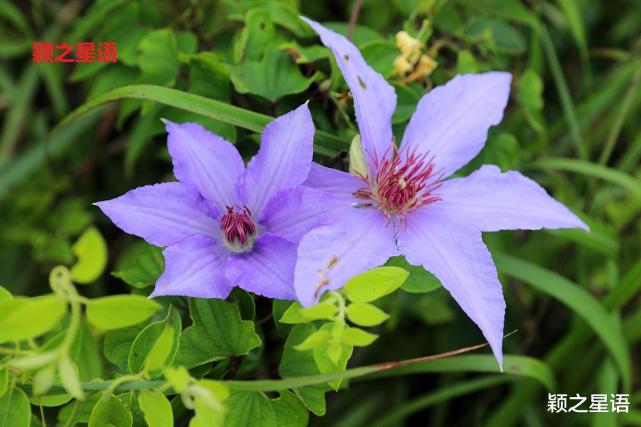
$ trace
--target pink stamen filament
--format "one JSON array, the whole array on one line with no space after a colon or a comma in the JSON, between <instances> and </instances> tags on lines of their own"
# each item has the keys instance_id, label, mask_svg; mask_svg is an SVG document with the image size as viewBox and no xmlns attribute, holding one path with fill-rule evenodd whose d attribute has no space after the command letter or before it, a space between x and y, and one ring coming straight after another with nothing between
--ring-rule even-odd
<instances>
[{"instance_id":1,"label":"pink stamen filament","mask_svg":"<svg viewBox=\"0 0 641 427\"><path fill-rule=\"evenodd\" d=\"M369 199L389 217L395 216L402 220L406 214L418 208L441 200L440 196L433 194L441 185L442 174L435 173L435 166L432 158L427 159L427 153L418 154L411 152L403 159L394 144L391 152L381 160L374 161L377 171L376 175L372 177L360 177L367 183L367 187L360 189L355 193L356 197Z\"/></svg>"},{"instance_id":2,"label":"pink stamen filament","mask_svg":"<svg viewBox=\"0 0 641 427\"><path fill-rule=\"evenodd\" d=\"M238 208L226 205L227 211L223 216L220 223L220 227L224 234L227 241L232 244L239 244L242 246L246 245L249 239L255 235L256 231L256 227L251 218L251 211L245 206Z\"/></svg>"}]
</instances>

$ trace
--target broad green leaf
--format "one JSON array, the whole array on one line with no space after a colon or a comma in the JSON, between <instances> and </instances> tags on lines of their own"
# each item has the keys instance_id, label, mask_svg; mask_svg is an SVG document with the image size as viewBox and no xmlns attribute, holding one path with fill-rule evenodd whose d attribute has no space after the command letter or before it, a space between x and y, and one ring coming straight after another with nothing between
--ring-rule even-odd
<instances>
[{"instance_id":1,"label":"broad green leaf","mask_svg":"<svg viewBox=\"0 0 641 427\"><path fill-rule=\"evenodd\" d=\"M313 33L309 27L300 19L298 11L291 5L284 2L270 0L272 1L266 1L263 7L265 8L273 22L285 28L298 37L308 37L313 35Z\"/></svg>"},{"instance_id":2,"label":"broad green leaf","mask_svg":"<svg viewBox=\"0 0 641 427\"><path fill-rule=\"evenodd\" d=\"M123 372L128 372L128 360L131 348L135 339L144 327L141 325L109 331L105 334L103 348L104 355L107 360L118 367Z\"/></svg>"},{"instance_id":3,"label":"broad green leaf","mask_svg":"<svg viewBox=\"0 0 641 427\"><path fill-rule=\"evenodd\" d=\"M493 257L500 272L509 275L525 282L536 289L562 302L585 320L599 337L616 362L621 374L624 385L628 390L631 379L631 361L620 323L608 313L600 303L586 291L560 275L525 261L500 253L494 253Z\"/></svg>"},{"instance_id":4,"label":"broad green leaf","mask_svg":"<svg viewBox=\"0 0 641 427\"><path fill-rule=\"evenodd\" d=\"M401 286L401 289L406 292L413 293L427 293L435 290L441 288L441 284L438 279L422 267L409 264L403 256L390 258L386 265L399 267L405 270L409 273L407 278Z\"/></svg>"},{"instance_id":5,"label":"broad green leaf","mask_svg":"<svg viewBox=\"0 0 641 427\"><path fill-rule=\"evenodd\" d=\"M67 392L75 398L81 400L84 398L84 393L81 386L77 368L69 357L62 357L58 363L58 370L62 384Z\"/></svg>"},{"instance_id":6,"label":"broad green leaf","mask_svg":"<svg viewBox=\"0 0 641 427\"><path fill-rule=\"evenodd\" d=\"M67 306L66 302L58 296L52 294L32 298L18 297L11 299L0 300L0 334L0 343L11 341L19 341L40 336L54 328L66 312Z\"/></svg>"},{"instance_id":7,"label":"broad green leaf","mask_svg":"<svg viewBox=\"0 0 641 427\"><path fill-rule=\"evenodd\" d=\"M156 84L164 86L173 86L175 81L178 70L177 45L175 34L171 28L166 28L150 32L139 41L137 61L142 73L141 80L147 83Z\"/></svg>"},{"instance_id":8,"label":"broad green leaf","mask_svg":"<svg viewBox=\"0 0 641 427\"><path fill-rule=\"evenodd\" d=\"M361 274L349 280L345 285L343 290L348 298L353 302L370 302L390 293L399 288L408 276L410 274L405 270L398 267L385 266L373 269L367 272Z\"/></svg>"},{"instance_id":9,"label":"broad green leaf","mask_svg":"<svg viewBox=\"0 0 641 427\"><path fill-rule=\"evenodd\" d=\"M130 412L120 399L112 395L104 395L97 403L92 410L88 425L90 427L132 427L133 419Z\"/></svg>"},{"instance_id":10,"label":"broad green leaf","mask_svg":"<svg viewBox=\"0 0 641 427\"><path fill-rule=\"evenodd\" d=\"M306 77L302 75L298 67L286 53L273 49L268 49L261 61L246 61L238 65L232 66L230 77L235 89L240 93L248 93L258 95L274 103L282 96L304 92L311 84L315 77Z\"/></svg>"},{"instance_id":11,"label":"broad green leaf","mask_svg":"<svg viewBox=\"0 0 641 427\"><path fill-rule=\"evenodd\" d=\"M237 304L215 299L196 299L189 300L192 325L183 331L178 354L176 359L177 363L192 367L231 356L247 355L253 349L259 346L261 341L255 331L253 322L241 319Z\"/></svg>"},{"instance_id":12,"label":"broad green leaf","mask_svg":"<svg viewBox=\"0 0 641 427\"><path fill-rule=\"evenodd\" d=\"M233 47L233 59L235 63L239 63L243 61L258 61L269 48L269 44L273 42L277 35L273 21L268 11L262 8L251 8L246 13L244 19L245 24L240 34Z\"/></svg>"},{"instance_id":13,"label":"broad green leaf","mask_svg":"<svg viewBox=\"0 0 641 427\"><path fill-rule=\"evenodd\" d=\"M21 389L15 387L9 389L4 395L0 397L0 427L30 427L32 416L30 403L26 395Z\"/></svg>"},{"instance_id":14,"label":"broad green leaf","mask_svg":"<svg viewBox=\"0 0 641 427\"><path fill-rule=\"evenodd\" d=\"M73 401L63 407L58 413L57 418L59 425L65 426L71 417L73 417L74 422L87 424L88 423L93 409L102 395L102 393L94 393L89 395L88 395L84 401Z\"/></svg>"},{"instance_id":15,"label":"broad green leaf","mask_svg":"<svg viewBox=\"0 0 641 427\"><path fill-rule=\"evenodd\" d=\"M301 343L309 336L316 332L316 327L312 324L301 324L293 327L288 337L283 350L283 354L279 366L279 373L283 378L292 377L296 377L319 374L320 372L314 360L312 351L304 351L296 350L295 347ZM312 386L304 387L294 389L294 393L300 398L308 409L318 416L324 415L326 411L325 394L330 388L325 385L316 385Z\"/></svg>"},{"instance_id":16,"label":"broad green leaf","mask_svg":"<svg viewBox=\"0 0 641 427\"><path fill-rule=\"evenodd\" d=\"M378 335L372 334L363 330L359 328L353 327L349 327L344 330L342 336L342 342L348 345L358 347L363 347L368 346L374 342L378 337Z\"/></svg>"},{"instance_id":17,"label":"broad green leaf","mask_svg":"<svg viewBox=\"0 0 641 427\"><path fill-rule=\"evenodd\" d=\"M232 394L227 401L228 412L225 421L225 427L252 427L256 426L267 427L280 427L278 423L276 413L269 399L263 393L257 392L238 392Z\"/></svg>"},{"instance_id":18,"label":"broad green leaf","mask_svg":"<svg viewBox=\"0 0 641 427\"><path fill-rule=\"evenodd\" d=\"M272 408L274 409L276 417L276 426L281 427L307 427L309 420L309 415L308 411L299 398L289 391L280 392L279 398L271 400Z\"/></svg>"},{"instance_id":19,"label":"broad green leaf","mask_svg":"<svg viewBox=\"0 0 641 427\"><path fill-rule=\"evenodd\" d=\"M141 390L138 401L148 427L171 427L174 425L173 420L173 412L172 407L168 399L161 391Z\"/></svg>"},{"instance_id":20,"label":"broad green leaf","mask_svg":"<svg viewBox=\"0 0 641 427\"><path fill-rule=\"evenodd\" d=\"M84 232L72 247L73 251L78 260L70 269L72 281L82 284L87 284L92 282L99 278L106 266L107 262L107 249L106 242L97 228L91 227Z\"/></svg>"},{"instance_id":21,"label":"broad green leaf","mask_svg":"<svg viewBox=\"0 0 641 427\"><path fill-rule=\"evenodd\" d=\"M421 94L411 89L407 85L396 83L392 83L397 95L397 107L392 116L392 124L397 125L402 124L408 121L415 111Z\"/></svg>"},{"instance_id":22,"label":"broad green leaf","mask_svg":"<svg viewBox=\"0 0 641 427\"><path fill-rule=\"evenodd\" d=\"M379 325L389 318L389 315L374 305L366 303L353 303L348 305L346 310L347 318L356 325L369 327Z\"/></svg>"},{"instance_id":23,"label":"broad green leaf","mask_svg":"<svg viewBox=\"0 0 641 427\"><path fill-rule=\"evenodd\" d=\"M137 99L148 100L185 110L226 123L256 132L261 132L265 125L270 122L273 118L265 115L201 96L173 89L151 85L129 85L114 89L87 102L68 115L51 132L48 138L52 138L55 134L86 113L107 103L123 99ZM318 143L314 145L315 152L322 155L334 155L339 151L348 147L347 141L323 131L315 131L315 137Z\"/></svg>"},{"instance_id":24,"label":"broad green leaf","mask_svg":"<svg viewBox=\"0 0 641 427\"><path fill-rule=\"evenodd\" d=\"M128 359L129 372L135 373L143 370L148 373L153 377L158 376L162 368L172 363L177 353L182 324L179 313L171 306L168 315L164 320L150 324L143 329L138 335L132 344Z\"/></svg>"},{"instance_id":25,"label":"broad green leaf","mask_svg":"<svg viewBox=\"0 0 641 427\"><path fill-rule=\"evenodd\" d=\"M394 73L394 61L401 53L400 49L393 42L385 40L374 40L360 45L359 48L366 62L379 73L388 78Z\"/></svg>"},{"instance_id":26,"label":"broad green leaf","mask_svg":"<svg viewBox=\"0 0 641 427\"><path fill-rule=\"evenodd\" d=\"M134 325L146 320L159 310L161 305L143 296L135 295L115 295L89 300L87 303L87 318L90 323L99 329L105 331L122 328Z\"/></svg>"}]
</instances>

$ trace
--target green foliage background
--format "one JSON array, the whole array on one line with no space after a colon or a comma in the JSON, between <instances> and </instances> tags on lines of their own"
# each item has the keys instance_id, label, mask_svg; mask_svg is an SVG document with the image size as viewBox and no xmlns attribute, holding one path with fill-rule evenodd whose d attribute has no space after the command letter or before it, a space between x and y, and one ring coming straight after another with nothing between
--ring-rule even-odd
<instances>
[{"instance_id":1,"label":"green foliage background","mask_svg":"<svg viewBox=\"0 0 641 427\"><path fill-rule=\"evenodd\" d=\"M486 148L461 174L487 163L525 172L590 224L591 233L573 230L495 233L484 236L500 271L508 306L505 331L518 331L505 339L505 373L500 374L488 350L440 359L376 365L449 351L483 342L480 333L432 277L396 258L388 264L410 271L399 291L401 280L369 276L363 283L391 283L390 293L366 299L375 306L347 308L347 319L369 331L345 333L333 356L317 351L339 330L336 309L351 294L338 294L312 314L236 290L228 302L163 298L154 303L145 298L163 267L161 251L119 231L92 204L141 185L172 179L161 118L200 123L234 143L247 158L256 152L259 132L269 120L309 100L317 130L316 161L346 169L346 149L356 130L347 89L325 48L297 16L303 14L346 34L354 3L337 1L124 0L0 2L0 286L0 338L0 425L172 425L281 426L548 426L641 426L641 298L641 2L637 0L363 0L352 37L368 61L395 86L399 99L393 130L400 136L421 95L459 73L504 69L514 74L511 98L502 124L491 130ZM31 61L32 41L116 41L119 50L117 64L38 64ZM629 414L548 414L547 394L631 393ZM400 53L393 36L402 29L418 39L438 66L430 75L409 83L394 74L394 60Z\"/></svg>"}]
</instances>

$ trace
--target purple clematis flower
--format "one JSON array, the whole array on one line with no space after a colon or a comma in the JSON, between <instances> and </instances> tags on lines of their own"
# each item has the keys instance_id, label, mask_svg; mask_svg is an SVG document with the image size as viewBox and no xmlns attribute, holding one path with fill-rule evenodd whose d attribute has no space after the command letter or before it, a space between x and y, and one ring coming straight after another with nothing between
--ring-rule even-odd
<instances>
[{"instance_id":1,"label":"purple clematis flower","mask_svg":"<svg viewBox=\"0 0 641 427\"><path fill-rule=\"evenodd\" d=\"M173 160L174 173L179 182L164 183L137 188L117 198L97 203L101 210L119 227L128 233L141 237L151 244L164 247L165 271L158 280L152 296L173 295L224 299L235 285L260 295L282 299L295 299L293 280L297 243L305 233L325 221L330 195L301 185L308 175L312 158L314 127L308 107L304 105L272 121L263 131L259 153L245 166L239 153L232 144L195 123L178 124L166 121L169 152Z\"/></svg>"},{"instance_id":2,"label":"purple clematis flower","mask_svg":"<svg viewBox=\"0 0 641 427\"><path fill-rule=\"evenodd\" d=\"M467 314L479 327L490 344L497 361L501 364L505 304L493 259L482 239L482 232L517 229L564 228L588 228L585 224L564 206L552 198L538 184L515 171L502 173L497 166L485 165L467 177L444 180L475 157L483 147L489 128L500 122L509 96L511 74L504 72L490 72L457 76L445 85L432 90L421 99L406 129L400 148L396 148L391 127L391 118L396 106L396 93L384 78L367 65L357 48L345 38L313 21L304 18L319 35L324 45L330 48L352 93L366 167L356 176L314 164L304 185L330 192L343 202L342 212L334 223L322 226L306 234L300 242L295 277L295 289L300 302L306 306L314 304L323 292L341 287L350 277L385 263L390 256L403 255L412 265L420 265L435 275Z\"/></svg>"}]
</instances>

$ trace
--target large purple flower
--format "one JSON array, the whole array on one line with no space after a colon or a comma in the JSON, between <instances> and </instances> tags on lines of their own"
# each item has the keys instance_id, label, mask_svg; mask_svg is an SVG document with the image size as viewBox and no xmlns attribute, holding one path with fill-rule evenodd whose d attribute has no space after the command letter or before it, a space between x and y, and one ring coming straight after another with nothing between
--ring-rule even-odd
<instances>
[{"instance_id":1,"label":"large purple flower","mask_svg":"<svg viewBox=\"0 0 641 427\"><path fill-rule=\"evenodd\" d=\"M173 160L174 173L179 182L164 183L137 188L117 198L97 203L104 213L119 227L128 233L139 236L154 245L165 247L165 271L157 281L153 296L174 295L224 299L235 285L252 292L272 298L294 299L293 278L297 243L304 234L324 221L330 195L301 185L308 175L312 158L314 127L308 108L306 104L274 120L264 129L258 154L245 166L236 148L229 142L194 123L179 124L166 122L169 152Z\"/></svg>"},{"instance_id":2,"label":"large purple flower","mask_svg":"<svg viewBox=\"0 0 641 427\"><path fill-rule=\"evenodd\" d=\"M514 229L564 228L587 228L585 224L535 182L514 171L503 173L495 166L485 165L467 177L444 180L477 155L484 145L489 127L500 122L508 99L511 75L504 72L491 72L458 76L443 86L435 88L421 99L406 129L400 148L395 147L390 120L396 106L396 92L382 77L366 64L357 48L342 36L310 20L306 20L331 50L353 95L366 166L356 176L314 164L305 185L330 192L344 202L343 211L336 222L316 228L301 239L295 276L297 298L306 306L313 304L323 292L341 287L352 276L382 264L391 256L404 255L411 264L420 265L435 275L467 314L481 329L500 364L502 360L502 340L505 306L502 290L491 255L483 242L481 232Z\"/></svg>"}]
</instances>

